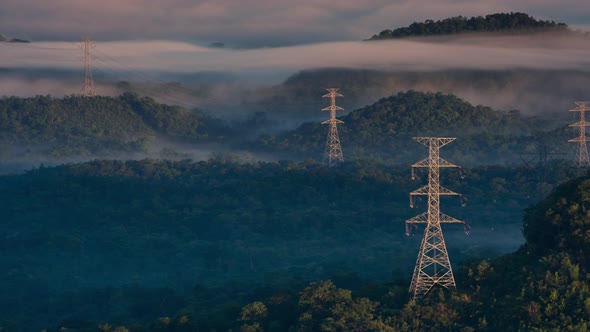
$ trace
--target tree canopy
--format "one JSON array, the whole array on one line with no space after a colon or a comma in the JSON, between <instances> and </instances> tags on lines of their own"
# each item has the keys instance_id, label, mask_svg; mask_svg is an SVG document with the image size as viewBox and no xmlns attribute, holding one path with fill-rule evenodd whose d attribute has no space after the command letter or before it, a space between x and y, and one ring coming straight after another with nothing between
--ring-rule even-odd
<instances>
[{"instance_id":1,"label":"tree canopy","mask_svg":"<svg viewBox=\"0 0 590 332\"><path fill-rule=\"evenodd\" d=\"M193 111L174 106L159 104L149 97L141 98L129 92L117 97L98 96L94 97L71 96L62 98L53 98L49 96L38 96L30 98L7 97L0 99L0 143L4 154L10 153L14 146L24 149L43 150L39 153L55 157L95 155L117 152L138 152L146 149L151 139L157 136L177 140L186 140L194 142L207 141L225 133L225 128L222 122L214 119L197 110Z\"/></svg>"},{"instance_id":2,"label":"tree canopy","mask_svg":"<svg viewBox=\"0 0 590 332\"><path fill-rule=\"evenodd\" d=\"M564 23L557 23L554 21L542 20L538 20L527 14L518 12L512 12L510 13L497 13L484 16L480 16L468 18L461 16L453 17L435 21L433 20L427 20L423 22L415 22L407 27L403 27L390 30L384 30L370 38L369 40L382 40L409 37L446 35L470 32L524 32L547 31L569 31L568 26Z\"/></svg>"},{"instance_id":3,"label":"tree canopy","mask_svg":"<svg viewBox=\"0 0 590 332\"><path fill-rule=\"evenodd\" d=\"M359 297L341 288L359 289L368 280L383 282L392 278L404 283L411 273L420 239L419 233L406 238L403 221L415 215L408 205L408 193L420 184L411 180L408 166L391 166L359 161L328 169L312 161L297 163L289 161L243 164L225 160L220 156L208 161L95 161L33 170L25 174L0 177L0 199L4 202L1 249L0 294L0 321L7 319L42 328L58 323L74 326L74 319L120 325L135 321L147 322L156 317L171 317L170 328L187 319L204 330L228 328L238 323L246 328L281 326L277 331L284 331L295 323L315 329L323 327L339 330L348 324L378 326L386 321L378 319L404 307L407 290L405 283L389 295L386 286L379 286L378 296L369 292ZM459 201L445 200L445 211L472 224L472 232L466 237L461 228L449 227L445 231L452 260L457 263L472 257L485 258L513 250L523 242L520 232L523 209L551 192L557 184L580 174L571 163L555 162L542 168L475 167L465 169L465 179L457 172L444 172L444 186L465 195L469 204L463 209ZM310 281L332 279L335 285L321 283L310 285L301 299L296 293ZM408 315L418 309L435 321L437 310L408 307ZM260 300L264 305L253 305L240 312L241 305ZM36 298L34 304L21 299ZM417 206L424 207L425 201L417 201ZM276 292L287 287L288 293Z\"/></svg>"}]
</instances>

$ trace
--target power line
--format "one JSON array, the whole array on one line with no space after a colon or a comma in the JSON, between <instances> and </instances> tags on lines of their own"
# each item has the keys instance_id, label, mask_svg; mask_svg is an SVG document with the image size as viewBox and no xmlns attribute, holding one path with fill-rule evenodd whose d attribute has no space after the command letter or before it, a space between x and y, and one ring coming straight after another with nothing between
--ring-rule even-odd
<instances>
[{"instance_id":1,"label":"power line","mask_svg":"<svg viewBox=\"0 0 590 332\"><path fill-rule=\"evenodd\" d=\"M140 85L134 85L132 89L139 92L143 95L151 97L155 99L163 100L169 103L187 108L188 109L194 108L194 105L186 102L179 99L173 98L167 95L163 95L164 91L157 93L150 89L143 87ZM118 70L110 69L103 67L95 68L93 69L97 72L102 72L108 76L113 76L123 80L123 78Z\"/></svg>"},{"instance_id":2,"label":"power line","mask_svg":"<svg viewBox=\"0 0 590 332\"><path fill-rule=\"evenodd\" d=\"M131 67L125 64L102 52L98 51L102 55L96 56L96 60L97 60L111 67L116 70L126 72L129 76L137 78L142 81L158 83L164 85L169 89L173 90L179 93L191 94L195 92L189 89L179 86L170 85L170 82L168 82L150 77L142 72ZM161 94L165 93L165 91L162 91Z\"/></svg>"},{"instance_id":3,"label":"power line","mask_svg":"<svg viewBox=\"0 0 590 332\"><path fill-rule=\"evenodd\" d=\"M75 48L68 48L48 47L32 45L28 43L20 43L4 41L0 41L0 45L16 47L31 49L53 50L61 50L59 51L65 50L72 51L76 51L79 49Z\"/></svg>"},{"instance_id":4,"label":"power line","mask_svg":"<svg viewBox=\"0 0 590 332\"><path fill-rule=\"evenodd\" d=\"M171 83L162 80L149 77L141 72L141 71L131 67L131 66L127 65L108 55L100 51L98 49L96 53L102 54L96 57L103 62L108 64L117 66L123 70L131 74L141 78L147 81L152 81L157 82L161 84L167 84ZM190 93L195 93L191 90L180 86L170 86L168 87L177 90L175 91L180 91Z\"/></svg>"},{"instance_id":5,"label":"power line","mask_svg":"<svg viewBox=\"0 0 590 332\"><path fill-rule=\"evenodd\" d=\"M96 94L95 87L95 81L92 73L96 71L104 72L109 71L111 76L119 77L124 80L133 80L145 83L149 83L166 85L167 91L160 89L156 91L134 86L134 89L138 90L149 96L188 108L193 108L195 104L190 104L184 101L166 94L169 90L181 94L190 94L195 92L187 88L172 85L168 82L152 78L138 70L136 70L111 56L97 49L95 43L87 38L79 44L72 43L76 48L46 47L38 46L21 43L0 42L0 45L19 47L24 49L37 50L76 51L83 50L84 72L84 81L82 89L82 94L86 96L92 96ZM107 71L100 70L95 64L93 67L93 61L97 61L103 64L101 68ZM57 59L56 61L69 61L71 60Z\"/></svg>"}]
</instances>

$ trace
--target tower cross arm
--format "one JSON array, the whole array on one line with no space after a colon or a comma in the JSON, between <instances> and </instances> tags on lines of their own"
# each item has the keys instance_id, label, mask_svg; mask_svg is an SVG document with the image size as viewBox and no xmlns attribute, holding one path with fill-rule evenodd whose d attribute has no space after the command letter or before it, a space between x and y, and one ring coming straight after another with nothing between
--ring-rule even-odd
<instances>
[{"instance_id":1,"label":"tower cross arm","mask_svg":"<svg viewBox=\"0 0 590 332\"><path fill-rule=\"evenodd\" d=\"M436 162L435 166L443 168L456 168L460 167L447 161L439 157L438 159L432 160L429 158L424 159L412 165L411 167L416 168L427 168L431 166L431 162Z\"/></svg>"},{"instance_id":2,"label":"tower cross arm","mask_svg":"<svg viewBox=\"0 0 590 332\"><path fill-rule=\"evenodd\" d=\"M439 142L438 147L442 147L450 143L456 139L457 138L453 138L433 137L413 137L414 140L428 147L435 141Z\"/></svg>"},{"instance_id":3,"label":"tower cross arm","mask_svg":"<svg viewBox=\"0 0 590 332\"><path fill-rule=\"evenodd\" d=\"M588 102L589 104L590 102L586 101L582 102L575 102L576 105L578 105L578 107L573 109L568 110L571 112L582 112L590 110L590 107L587 106Z\"/></svg>"},{"instance_id":4,"label":"tower cross arm","mask_svg":"<svg viewBox=\"0 0 590 332\"><path fill-rule=\"evenodd\" d=\"M430 194L428 185L427 185L411 192L410 193L411 196L422 196L420 195L426 196ZM437 194L441 196L447 196L460 195L460 194L441 186L439 186Z\"/></svg>"},{"instance_id":5,"label":"tower cross arm","mask_svg":"<svg viewBox=\"0 0 590 332\"><path fill-rule=\"evenodd\" d=\"M444 187L441 186L440 185L438 194L442 196L442 195L447 196L460 196L460 194L450 190Z\"/></svg>"},{"instance_id":6,"label":"tower cross arm","mask_svg":"<svg viewBox=\"0 0 590 332\"><path fill-rule=\"evenodd\" d=\"M326 120L321 123L322 124L329 124L334 123L339 124L343 124L344 122L338 119L328 119L330 120Z\"/></svg>"},{"instance_id":7,"label":"tower cross arm","mask_svg":"<svg viewBox=\"0 0 590 332\"><path fill-rule=\"evenodd\" d=\"M590 137L585 136L583 137L579 137L568 140L568 142L585 142L590 141Z\"/></svg>"},{"instance_id":8,"label":"tower cross arm","mask_svg":"<svg viewBox=\"0 0 590 332\"><path fill-rule=\"evenodd\" d=\"M445 214L441 212L440 215L440 223L457 223L465 225L467 224L463 221L459 220L455 218Z\"/></svg>"},{"instance_id":9,"label":"tower cross arm","mask_svg":"<svg viewBox=\"0 0 590 332\"><path fill-rule=\"evenodd\" d=\"M409 219L404 222L407 224L424 224L428 223L428 214L429 213L425 212L421 214ZM465 222L440 212L439 219L441 224L442 223L456 223L460 224L467 225Z\"/></svg>"},{"instance_id":10,"label":"tower cross arm","mask_svg":"<svg viewBox=\"0 0 590 332\"><path fill-rule=\"evenodd\" d=\"M429 194L429 186L427 185L424 186L418 189L411 192L410 193L411 196L416 196L421 195L425 196Z\"/></svg>"},{"instance_id":11,"label":"tower cross arm","mask_svg":"<svg viewBox=\"0 0 590 332\"><path fill-rule=\"evenodd\" d=\"M438 167L453 168L457 168L460 167L447 161L441 158L438 158Z\"/></svg>"},{"instance_id":12,"label":"tower cross arm","mask_svg":"<svg viewBox=\"0 0 590 332\"><path fill-rule=\"evenodd\" d=\"M428 221L428 214L429 213L425 212L421 214L409 219L405 221L407 225L408 224L426 224Z\"/></svg>"},{"instance_id":13,"label":"tower cross arm","mask_svg":"<svg viewBox=\"0 0 590 332\"><path fill-rule=\"evenodd\" d=\"M457 219L453 217L447 215L441 212L440 215L440 223L449 223L462 224L464 228L464 232L467 234L469 234L471 227L465 222Z\"/></svg>"},{"instance_id":14,"label":"tower cross arm","mask_svg":"<svg viewBox=\"0 0 590 332\"><path fill-rule=\"evenodd\" d=\"M336 111L340 110L344 110L344 109L338 106L331 105L333 106L329 106L321 109L323 110L321 111L329 111L336 110Z\"/></svg>"},{"instance_id":15,"label":"tower cross arm","mask_svg":"<svg viewBox=\"0 0 590 332\"><path fill-rule=\"evenodd\" d=\"M339 89L334 89L333 93L330 89L327 90L331 92L322 96L324 98L331 98L332 96L337 97L343 97L343 95L337 92L335 92Z\"/></svg>"},{"instance_id":16,"label":"tower cross arm","mask_svg":"<svg viewBox=\"0 0 590 332\"><path fill-rule=\"evenodd\" d=\"M409 236L412 232L412 228L415 228L419 224L429 224L429 217L427 211L421 214L409 219L405 221L406 227L406 235ZM439 223L463 224L465 233L468 234L471 228L466 222L460 220L440 212L439 217Z\"/></svg>"},{"instance_id":17,"label":"tower cross arm","mask_svg":"<svg viewBox=\"0 0 590 332\"><path fill-rule=\"evenodd\" d=\"M413 168L428 168L430 166L430 162L429 158L426 158L410 166Z\"/></svg>"},{"instance_id":18,"label":"tower cross arm","mask_svg":"<svg viewBox=\"0 0 590 332\"><path fill-rule=\"evenodd\" d=\"M572 124L567 125L570 127L583 127L590 126L590 122L584 121L580 121Z\"/></svg>"}]
</instances>

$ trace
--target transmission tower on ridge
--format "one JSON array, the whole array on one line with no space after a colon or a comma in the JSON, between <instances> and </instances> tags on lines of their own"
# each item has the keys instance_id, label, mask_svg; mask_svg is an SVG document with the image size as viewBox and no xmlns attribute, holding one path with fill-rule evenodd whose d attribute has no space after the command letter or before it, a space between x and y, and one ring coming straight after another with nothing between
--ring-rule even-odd
<instances>
[{"instance_id":1,"label":"transmission tower on ridge","mask_svg":"<svg viewBox=\"0 0 590 332\"><path fill-rule=\"evenodd\" d=\"M82 95L85 96L90 97L95 95L94 84L92 73L92 67L91 62L92 58L91 49L95 48L95 44L91 40L90 38L85 38L80 46L84 52L84 70L85 74L83 87L82 90Z\"/></svg>"},{"instance_id":2,"label":"transmission tower on ridge","mask_svg":"<svg viewBox=\"0 0 590 332\"><path fill-rule=\"evenodd\" d=\"M585 101L575 102L578 107L570 110L570 112L580 112L580 121L569 125L571 127L579 127L579 134L577 138L571 139L567 142L578 142L578 149L576 155L576 164L580 167L585 167L590 166L590 158L588 153L587 142L590 138L586 136L586 131L585 127L590 126L590 123L586 122L585 112L590 110L590 108L586 105L590 102Z\"/></svg>"},{"instance_id":3,"label":"transmission tower on ridge","mask_svg":"<svg viewBox=\"0 0 590 332\"><path fill-rule=\"evenodd\" d=\"M429 148L429 157L412 165L412 179L415 179L415 168L428 168L428 184L425 186L410 193L410 206L414 207L414 196L428 196L428 211L406 221L406 235L410 236L412 228L419 224L426 225L409 291L413 293L414 300L419 300L437 284L446 288L452 288L456 286L440 223L456 223L463 224L467 234L469 227L466 223L449 216L440 211L440 196L449 196L454 195L462 197L461 195L445 188L440 185L440 168L460 168L439 157L439 149L455 140L455 138L415 137L413 139Z\"/></svg>"},{"instance_id":4,"label":"transmission tower on ridge","mask_svg":"<svg viewBox=\"0 0 590 332\"><path fill-rule=\"evenodd\" d=\"M341 145L337 128L337 124L345 123L343 121L336 119L336 111L344 109L336 105L336 98L344 96L338 92L339 88L328 88L329 93L323 96L323 98L331 98L331 105L322 109L322 111L330 111L330 119L321 123L330 125L324 154L325 161L329 166L333 166L339 163L343 162L343 155Z\"/></svg>"}]
</instances>

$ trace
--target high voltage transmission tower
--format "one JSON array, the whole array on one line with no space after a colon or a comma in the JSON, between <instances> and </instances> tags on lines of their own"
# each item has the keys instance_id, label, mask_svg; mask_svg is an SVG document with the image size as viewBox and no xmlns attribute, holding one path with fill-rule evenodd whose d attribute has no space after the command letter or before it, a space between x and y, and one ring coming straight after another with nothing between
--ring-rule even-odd
<instances>
[{"instance_id":1,"label":"high voltage transmission tower","mask_svg":"<svg viewBox=\"0 0 590 332\"><path fill-rule=\"evenodd\" d=\"M415 137L413 139L429 148L429 157L412 165L412 179L415 179L415 168L428 168L428 184L425 186L410 193L410 204L413 208L414 196L428 196L428 211L406 221L406 235L410 235L412 230L418 223L426 225L409 291L413 293L414 300L419 300L437 284L446 288L452 288L456 286L442 230L441 223L458 223L463 224L467 233L469 228L466 223L449 216L440 211L440 196L449 196L454 195L462 197L461 195L445 188L440 185L440 168L460 168L439 157L439 149L455 140L455 138Z\"/></svg>"},{"instance_id":2,"label":"high voltage transmission tower","mask_svg":"<svg viewBox=\"0 0 590 332\"><path fill-rule=\"evenodd\" d=\"M336 111L344 109L336 105L336 98L344 96L338 92L339 88L328 88L329 93L323 96L323 98L331 98L331 106L322 109L322 111L330 111L330 119L321 123L329 125L329 129L324 156L326 162L329 166L333 166L337 164L343 162L343 155L340 141L337 128L337 124L344 123L343 121L336 119Z\"/></svg>"},{"instance_id":3,"label":"high voltage transmission tower","mask_svg":"<svg viewBox=\"0 0 590 332\"><path fill-rule=\"evenodd\" d=\"M576 164L580 167L585 167L590 166L590 158L588 153L587 142L590 138L586 136L586 131L585 127L590 126L590 123L586 122L586 117L585 112L590 109L587 105L589 103L585 101L575 102L578 106L578 107L570 110L570 112L580 112L580 121L568 126L573 127L579 127L579 133L578 137L568 140L568 142L578 142L578 149L576 155Z\"/></svg>"},{"instance_id":4,"label":"high voltage transmission tower","mask_svg":"<svg viewBox=\"0 0 590 332\"><path fill-rule=\"evenodd\" d=\"M526 167L531 167L536 160L536 166L543 166L547 164L554 156L565 155L565 153L559 152L555 152L555 150L550 144L548 135L541 133L535 133L532 138L534 142L532 146L529 146L529 149L520 153L520 156Z\"/></svg>"},{"instance_id":5,"label":"high voltage transmission tower","mask_svg":"<svg viewBox=\"0 0 590 332\"><path fill-rule=\"evenodd\" d=\"M91 49L95 49L95 44L89 38L85 38L80 46L84 53L84 70L85 74L83 87L82 90L82 95L90 97L95 95L94 84L92 73L92 67L91 62L92 58Z\"/></svg>"}]
</instances>

